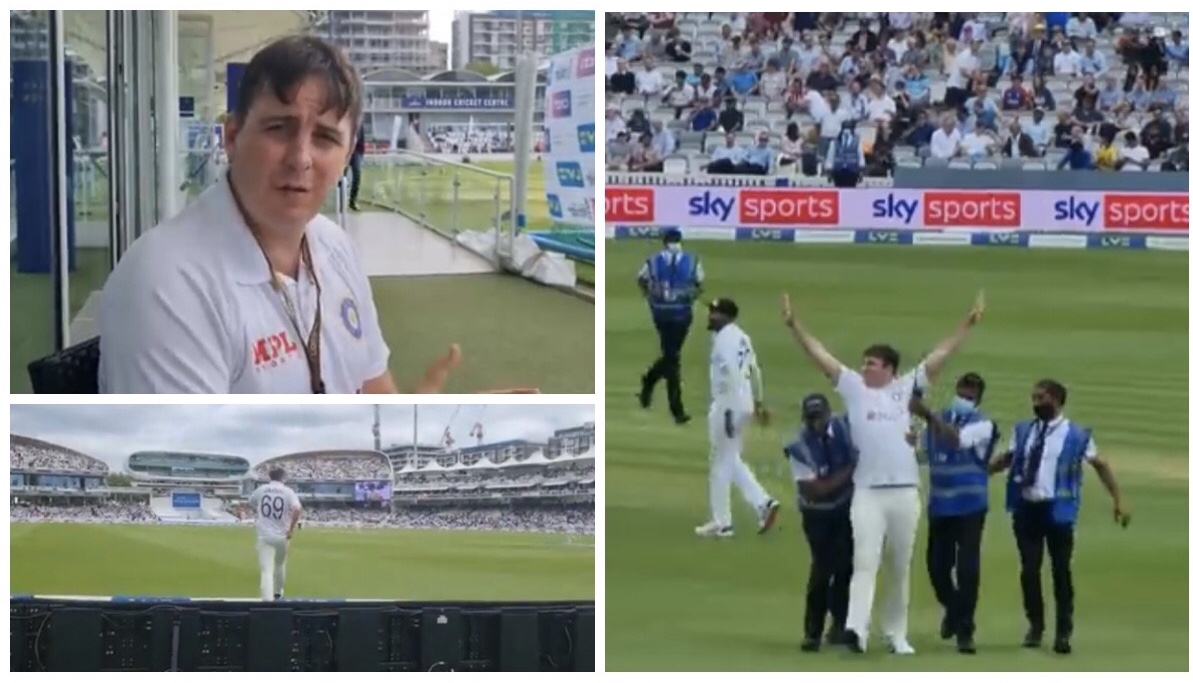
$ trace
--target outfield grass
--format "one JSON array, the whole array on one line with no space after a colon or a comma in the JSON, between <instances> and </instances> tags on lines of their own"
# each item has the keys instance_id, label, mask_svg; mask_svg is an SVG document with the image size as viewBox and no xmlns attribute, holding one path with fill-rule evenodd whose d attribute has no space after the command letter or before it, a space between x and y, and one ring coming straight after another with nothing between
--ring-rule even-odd
<instances>
[{"instance_id":1,"label":"outfield grass","mask_svg":"<svg viewBox=\"0 0 1193 683\"><path fill-rule=\"evenodd\" d=\"M1188 255L1184 253L701 243L688 245L704 259L709 296L733 296L760 357L775 424L748 432L745 456L769 490L787 504L776 532L764 537L746 533L726 542L697 539L692 528L707 520L707 337L698 324L684 352L686 400L696 420L681 429L668 420L661 386L652 412L641 411L634 398L639 376L658 351L652 327L633 283L635 272L655 244L608 242L606 304L606 662L608 670L1188 670ZM809 559L779 445L795 433L799 398L811 391L833 392L791 341L779 318L779 295L789 290L810 328L845 362L856 363L864 346L879 340L895 344L910 362L955 327L980 287L987 289L988 314L968 345L946 368L948 386L961 371L977 370L988 379L986 407L1005 427L1026 416L1030 386L1038 377L1055 376L1070 387L1070 417L1094 428L1100 451L1116 471L1136 520L1128 531L1112 524L1110 499L1088 472L1074 561L1077 601L1073 656L1019 648L1024 630L1016 554L1008 518L1001 508L1002 478L992 486L992 511L987 521L976 657L963 657L936 636L939 613L926 577L923 524L918 537L912 593L911 635L918 656L901 659L881 652L876 608L871 653L857 659L833 648L817 654L801 654L803 595ZM1044 579L1050 640L1054 623L1050 579ZM745 529L753 515L735 496L735 516ZM948 387L931 392L936 405L947 399Z\"/></svg>"},{"instance_id":2,"label":"outfield grass","mask_svg":"<svg viewBox=\"0 0 1193 683\"><path fill-rule=\"evenodd\" d=\"M594 596L594 550L586 545L566 545L563 535L490 532L374 530L307 528L296 533L287 566L286 597L424 600L591 600ZM259 580L252 527L194 527L131 525L12 524L11 528L10 594L26 594L221 597L256 598Z\"/></svg>"}]
</instances>

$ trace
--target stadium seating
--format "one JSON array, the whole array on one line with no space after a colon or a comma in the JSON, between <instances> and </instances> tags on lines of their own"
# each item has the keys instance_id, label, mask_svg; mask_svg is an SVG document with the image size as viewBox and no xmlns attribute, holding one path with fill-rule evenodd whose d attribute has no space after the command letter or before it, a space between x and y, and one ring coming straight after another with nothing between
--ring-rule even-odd
<instances>
[{"instance_id":1,"label":"stadium seating","mask_svg":"<svg viewBox=\"0 0 1193 683\"><path fill-rule=\"evenodd\" d=\"M107 474L109 470L108 465L99 460L64 447L17 435L10 435L10 470L35 471L81 474Z\"/></svg>"},{"instance_id":2,"label":"stadium seating","mask_svg":"<svg viewBox=\"0 0 1193 683\"><path fill-rule=\"evenodd\" d=\"M1068 38L1078 43L1077 56L1049 60L1050 48L1037 50L1038 61L1028 63L1016 49L1030 49L1030 37L1048 33L1047 22L1058 21L1057 14L1005 13L940 14L918 13L819 14L699 13L649 13L613 15L608 31L606 95L607 170L658 173L660 181L700 173L727 139L720 121L731 98L742 115L736 145L751 146L759 133L769 133L775 157L768 174L788 177L791 185L825 185L827 141L817 139L827 109L819 98L835 91L845 118L854 120L867 150L866 185L883 185L896 167L1001 168L1039 170L1063 168L1067 147L1056 142L1072 133L1060 123L1072 113L1083 123L1079 132L1095 163L1110 171L1124 158L1125 132L1134 131L1147 151L1146 171L1188 170L1188 51L1173 39L1188 32L1188 14L1173 12L1093 16L1099 24L1091 46L1096 56L1080 61L1088 27L1080 14L1051 29L1057 46ZM683 71L691 84L697 64L709 75L721 66L728 70L724 87L713 86L707 101L718 118L708 130L693 129L693 106L675 107L701 92L676 86L676 72ZM804 82L823 59L827 55L829 73L866 90L874 77L895 102L851 92L848 84L816 88L821 95L794 94L788 87L795 77ZM1122 98L1133 105L1116 108L1110 95L1093 100L1092 111L1079 107L1083 94L1082 65L1099 72L1091 87L1104 91L1111 76L1121 86L1129 81L1142 89L1137 95L1129 85ZM930 142L943 114L959 112L963 138L953 154L934 158ZM967 37L986 35L973 54L980 72L965 88L947 89L950 63L969 60ZM765 64L779 54L782 36L794 36L794 68L789 75L764 76ZM1004 152L1011 122L1018 119L1027 135L1044 142L1034 154ZM896 64L896 53L906 63L923 59L925 80L914 78L916 93L923 91L923 106L912 101L911 74ZM1002 102L1015 71L1023 69L1027 107L1013 107L1018 91ZM1149 91L1157 82L1136 75L1140 64L1161 64L1167 88ZM920 50L894 39L892 23L924 41ZM1030 131L1032 97L1045 107L1043 121ZM849 45L857 34L873 50L849 56ZM637 138L648 126L657 131L648 153ZM874 35L858 34L861 20L867 20ZM862 67L878 54L885 54L886 63ZM792 140L786 140L789 123L799 127ZM1077 74L1065 75L1066 62L1076 64ZM816 27L797 34L795 22ZM985 110L973 95L987 93ZM1097 153L1105 137L1113 150ZM1037 64L1041 70L1039 83L1032 83ZM630 132L619 144L617 130ZM810 47L800 44L804 35L812 41ZM691 59L681 60L687 45ZM736 98L723 96L736 89Z\"/></svg>"}]
</instances>

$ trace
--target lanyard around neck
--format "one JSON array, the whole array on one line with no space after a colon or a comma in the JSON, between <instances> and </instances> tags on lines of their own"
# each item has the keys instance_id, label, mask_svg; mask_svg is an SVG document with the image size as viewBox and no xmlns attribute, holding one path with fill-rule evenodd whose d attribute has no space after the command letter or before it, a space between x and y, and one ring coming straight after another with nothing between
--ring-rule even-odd
<instances>
[{"instance_id":1,"label":"lanyard around neck","mask_svg":"<svg viewBox=\"0 0 1193 683\"><path fill-rule=\"evenodd\" d=\"M300 247L301 264L309 274L316 291L316 304L314 321L308 334L304 338L297 308L290 296L281 275L274 270L267 254L262 252L270 269L272 287L282 300L283 306L301 345L307 362L311 386L311 394L326 394L321 372L321 287L313 265L313 261L308 240L304 234Z\"/></svg>"}]
</instances>

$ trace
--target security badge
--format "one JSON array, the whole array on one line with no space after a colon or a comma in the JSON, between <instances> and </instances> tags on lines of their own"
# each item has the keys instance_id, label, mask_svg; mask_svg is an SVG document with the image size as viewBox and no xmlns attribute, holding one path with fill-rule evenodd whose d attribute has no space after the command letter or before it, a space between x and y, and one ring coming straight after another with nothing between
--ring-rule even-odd
<instances>
[{"instance_id":1,"label":"security badge","mask_svg":"<svg viewBox=\"0 0 1193 683\"><path fill-rule=\"evenodd\" d=\"M360 339L362 335L362 327L358 308L355 301L351 298L345 298L342 302L340 308L340 316L343 323L348 332L356 339Z\"/></svg>"}]
</instances>

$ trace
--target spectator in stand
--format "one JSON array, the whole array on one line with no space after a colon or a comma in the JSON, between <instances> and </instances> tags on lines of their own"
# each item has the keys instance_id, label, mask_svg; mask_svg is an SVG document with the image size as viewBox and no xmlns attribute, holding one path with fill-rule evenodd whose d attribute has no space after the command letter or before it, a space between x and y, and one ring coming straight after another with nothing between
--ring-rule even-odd
<instances>
[{"instance_id":1,"label":"spectator in stand","mask_svg":"<svg viewBox=\"0 0 1193 683\"><path fill-rule=\"evenodd\" d=\"M879 37L875 32L870 29L870 22L866 19L859 20L859 28L849 39L850 42L860 47L863 52L870 53L876 51L879 47Z\"/></svg>"},{"instance_id":2,"label":"spectator in stand","mask_svg":"<svg viewBox=\"0 0 1193 683\"><path fill-rule=\"evenodd\" d=\"M776 62L780 70L786 74L791 75L797 72L799 66L797 53L793 49L793 39L789 36L785 36L782 40L780 49L773 54L770 59Z\"/></svg>"},{"instance_id":3,"label":"spectator in stand","mask_svg":"<svg viewBox=\"0 0 1193 683\"><path fill-rule=\"evenodd\" d=\"M927 108L931 103L931 81L918 65L908 64L904 69L903 81L909 102L910 108L915 109Z\"/></svg>"},{"instance_id":4,"label":"spectator in stand","mask_svg":"<svg viewBox=\"0 0 1193 683\"><path fill-rule=\"evenodd\" d=\"M1084 125L1088 126L1094 124L1104 121L1104 117L1094 106L1095 98L1089 97L1081 97L1076 99L1076 106L1073 113L1073 118Z\"/></svg>"},{"instance_id":5,"label":"spectator in stand","mask_svg":"<svg viewBox=\"0 0 1193 683\"><path fill-rule=\"evenodd\" d=\"M927 152L931 143L933 135L936 129L931 120L928 110L919 110L917 114L916 122L907 135L904 142L919 152Z\"/></svg>"},{"instance_id":6,"label":"spectator in stand","mask_svg":"<svg viewBox=\"0 0 1193 683\"><path fill-rule=\"evenodd\" d=\"M1091 153L1086 149L1084 132L1081 126L1073 125L1070 130L1068 137L1068 147L1063 158L1058 165L1058 169L1089 170L1093 169L1093 161ZM1058 136L1058 146L1060 146L1060 140Z\"/></svg>"},{"instance_id":7,"label":"spectator in stand","mask_svg":"<svg viewBox=\"0 0 1193 683\"><path fill-rule=\"evenodd\" d=\"M652 137L653 141L653 145L660 159L665 159L675 153L677 146L677 142L674 135L664 124L661 120L656 120L653 124Z\"/></svg>"},{"instance_id":8,"label":"spectator in stand","mask_svg":"<svg viewBox=\"0 0 1193 683\"><path fill-rule=\"evenodd\" d=\"M864 174L869 177L887 177L892 173L894 166L893 152L895 141L891 130L885 121L879 120L876 125L876 136L870 147Z\"/></svg>"},{"instance_id":9,"label":"spectator in stand","mask_svg":"<svg viewBox=\"0 0 1193 683\"><path fill-rule=\"evenodd\" d=\"M856 187L860 179L862 170L866 168L867 161L861 138L855 131L853 121L848 121L843 124L841 132L829 145L825 160L825 164L834 185L839 188L849 188Z\"/></svg>"},{"instance_id":10,"label":"spectator in stand","mask_svg":"<svg viewBox=\"0 0 1193 683\"><path fill-rule=\"evenodd\" d=\"M724 103L725 108L720 114L718 122L720 129L727 133L735 133L743 129L744 123L744 118L742 114L736 107L736 100L732 98L727 98Z\"/></svg>"},{"instance_id":11,"label":"spectator in stand","mask_svg":"<svg viewBox=\"0 0 1193 683\"><path fill-rule=\"evenodd\" d=\"M691 117L689 122L689 126L692 131L699 132L704 132L712 130L716 127L718 114L711 101L707 100L701 100Z\"/></svg>"},{"instance_id":12,"label":"spectator in stand","mask_svg":"<svg viewBox=\"0 0 1193 683\"><path fill-rule=\"evenodd\" d=\"M970 80L981 78L980 61L976 55L974 44L966 43L952 61L947 74L946 82L945 105L951 108L960 109L970 96Z\"/></svg>"},{"instance_id":13,"label":"spectator in stand","mask_svg":"<svg viewBox=\"0 0 1193 683\"><path fill-rule=\"evenodd\" d=\"M1060 110L1058 114L1052 137L1055 145L1058 149L1068 149L1072 141L1071 134L1074 124L1070 114L1067 110Z\"/></svg>"},{"instance_id":14,"label":"spectator in stand","mask_svg":"<svg viewBox=\"0 0 1193 683\"><path fill-rule=\"evenodd\" d=\"M801 36L800 44L796 49L798 68L809 75L814 69L831 75L831 62L825 67L820 66L824 63L825 52L822 47L815 42L815 34L811 31L804 31ZM809 87L813 87L809 76Z\"/></svg>"},{"instance_id":15,"label":"spectator in stand","mask_svg":"<svg viewBox=\"0 0 1193 683\"><path fill-rule=\"evenodd\" d=\"M841 60L837 69L837 76L843 82L849 82L855 79L867 66L868 58L857 43L851 43L847 45L846 53Z\"/></svg>"},{"instance_id":16,"label":"spectator in stand","mask_svg":"<svg viewBox=\"0 0 1193 683\"><path fill-rule=\"evenodd\" d=\"M1088 13L1078 13L1066 22L1065 31L1065 35L1071 40L1088 40L1092 42L1097 36L1098 30L1094 20L1090 17Z\"/></svg>"},{"instance_id":17,"label":"spectator in stand","mask_svg":"<svg viewBox=\"0 0 1193 683\"><path fill-rule=\"evenodd\" d=\"M1021 74L1016 73L1011 76L1011 85L1003 92L1002 99L1002 109L1005 111L1023 111L1031 108L1031 94L1023 85L1023 78Z\"/></svg>"},{"instance_id":18,"label":"spectator in stand","mask_svg":"<svg viewBox=\"0 0 1193 683\"><path fill-rule=\"evenodd\" d=\"M941 127L933 133L930 142L930 157L935 159L950 160L960 155L962 134L957 128L955 114L947 113L941 117Z\"/></svg>"},{"instance_id":19,"label":"spectator in stand","mask_svg":"<svg viewBox=\"0 0 1193 683\"><path fill-rule=\"evenodd\" d=\"M807 95L814 94L819 98L819 93L805 93L802 81L797 77L792 79L786 91L784 103L784 109L786 113L786 117L789 121L795 113L799 111L808 111Z\"/></svg>"},{"instance_id":20,"label":"spectator in stand","mask_svg":"<svg viewBox=\"0 0 1193 683\"><path fill-rule=\"evenodd\" d=\"M914 39L908 36L906 32L896 28L886 44L886 49L889 60L895 64L900 64L910 47L911 43Z\"/></svg>"},{"instance_id":21,"label":"spectator in stand","mask_svg":"<svg viewBox=\"0 0 1193 683\"><path fill-rule=\"evenodd\" d=\"M900 66L907 67L914 65L917 69L922 70L929 65L930 61L929 56L925 48L924 39L921 32L908 37L908 48L898 63Z\"/></svg>"},{"instance_id":22,"label":"spectator in stand","mask_svg":"<svg viewBox=\"0 0 1193 683\"><path fill-rule=\"evenodd\" d=\"M633 151L633 146L630 141L630 133L624 129L617 133L614 139L607 141L606 150L606 169L613 171L617 171L628 170L629 161Z\"/></svg>"},{"instance_id":23,"label":"spectator in stand","mask_svg":"<svg viewBox=\"0 0 1193 683\"><path fill-rule=\"evenodd\" d=\"M608 88L611 93L626 95L630 95L634 94L636 87L636 79L635 74L629 71L627 61L621 57L616 60L615 71L608 77L609 83Z\"/></svg>"},{"instance_id":24,"label":"spectator in stand","mask_svg":"<svg viewBox=\"0 0 1193 683\"><path fill-rule=\"evenodd\" d=\"M1053 130L1051 125L1044 118L1045 114L1044 110L1040 108L1035 108L1032 113L1032 118L1023 127L1024 132L1031 139L1037 154L1043 155L1048 146L1053 134Z\"/></svg>"},{"instance_id":25,"label":"spectator in stand","mask_svg":"<svg viewBox=\"0 0 1193 683\"><path fill-rule=\"evenodd\" d=\"M806 88L822 92L836 90L842 83L835 78L832 72L832 65L830 61L824 60L819 62L816 70L809 74L806 80Z\"/></svg>"},{"instance_id":26,"label":"spectator in stand","mask_svg":"<svg viewBox=\"0 0 1193 683\"><path fill-rule=\"evenodd\" d=\"M1095 170L1104 171L1115 171L1117 167L1117 154L1114 146L1114 142L1113 138L1104 137L1100 139L1100 143L1094 154L1094 166Z\"/></svg>"},{"instance_id":27,"label":"spectator in stand","mask_svg":"<svg viewBox=\"0 0 1193 683\"><path fill-rule=\"evenodd\" d=\"M1165 42L1165 55L1168 59L1169 63L1176 66L1175 73L1179 74L1182 66L1187 73L1189 66L1189 48L1181 31L1177 30L1172 32L1171 40Z\"/></svg>"},{"instance_id":28,"label":"spectator in stand","mask_svg":"<svg viewBox=\"0 0 1193 683\"><path fill-rule=\"evenodd\" d=\"M631 114L631 116L626 125L627 130L636 135L640 135L651 131L651 126L643 109L635 109Z\"/></svg>"},{"instance_id":29,"label":"spectator in stand","mask_svg":"<svg viewBox=\"0 0 1193 683\"><path fill-rule=\"evenodd\" d=\"M867 97L862 92L862 82L858 80L851 80L848 84L847 91L842 103L843 107L849 114L850 119L854 121L860 120L864 120L866 116Z\"/></svg>"},{"instance_id":30,"label":"spectator in stand","mask_svg":"<svg viewBox=\"0 0 1193 683\"><path fill-rule=\"evenodd\" d=\"M788 85L788 74L781 69L778 61L772 58L767 62L765 70L758 82L758 92L766 102L782 101L786 99L786 93Z\"/></svg>"},{"instance_id":31,"label":"spectator in stand","mask_svg":"<svg viewBox=\"0 0 1193 683\"><path fill-rule=\"evenodd\" d=\"M1002 147L1002 155L1008 158L1031 158L1039 156L1034 140L1030 135L1023 132L1018 117L1011 119L1008 128L1008 135Z\"/></svg>"},{"instance_id":32,"label":"spectator in stand","mask_svg":"<svg viewBox=\"0 0 1193 683\"><path fill-rule=\"evenodd\" d=\"M643 69L635 73L636 87L637 92L641 94L648 99L658 96L662 93L665 84L662 72L657 67L653 59L648 57L643 60Z\"/></svg>"},{"instance_id":33,"label":"spectator in stand","mask_svg":"<svg viewBox=\"0 0 1193 683\"><path fill-rule=\"evenodd\" d=\"M626 124L619 111L615 106L610 105L606 107L605 118L606 119L605 126L606 140L608 141L616 138L617 136L626 131Z\"/></svg>"},{"instance_id":34,"label":"spectator in stand","mask_svg":"<svg viewBox=\"0 0 1193 683\"><path fill-rule=\"evenodd\" d=\"M770 147L769 133L764 130L758 134L755 146L747 150L745 159L737 168L737 173L752 175L768 175L774 166L775 153Z\"/></svg>"},{"instance_id":35,"label":"spectator in stand","mask_svg":"<svg viewBox=\"0 0 1193 683\"><path fill-rule=\"evenodd\" d=\"M652 33L649 39L644 42L642 53L643 59L649 58L655 60L665 59L667 55L665 50L666 46L663 40L663 35L659 33Z\"/></svg>"},{"instance_id":36,"label":"spectator in stand","mask_svg":"<svg viewBox=\"0 0 1193 683\"><path fill-rule=\"evenodd\" d=\"M616 49L613 43L607 41L605 44L605 57L606 65L605 76L606 88L610 89L610 80L612 75L617 72L618 57Z\"/></svg>"},{"instance_id":37,"label":"spectator in stand","mask_svg":"<svg viewBox=\"0 0 1193 683\"><path fill-rule=\"evenodd\" d=\"M1155 110L1151 121L1146 124L1141 132L1141 138L1152 159L1159 159L1162 153L1174 145L1174 129L1161 110Z\"/></svg>"},{"instance_id":38,"label":"spectator in stand","mask_svg":"<svg viewBox=\"0 0 1193 683\"><path fill-rule=\"evenodd\" d=\"M652 135L648 132L640 135L638 142L633 148L628 164L628 170L632 172L663 172L663 159L658 150L654 145Z\"/></svg>"},{"instance_id":39,"label":"spectator in stand","mask_svg":"<svg viewBox=\"0 0 1193 683\"><path fill-rule=\"evenodd\" d=\"M826 109L819 111L815 102L809 106L809 110L818 125L818 155L822 158L827 158L830 145L841 133L846 123L852 121L849 111L842 106L838 94L834 91L828 93ZM808 99L812 100L812 95L820 95L816 93L809 93Z\"/></svg>"},{"instance_id":40,"label":"spectator in stand","mask_svg":"<svg viewBox=\"0 0 1193 683\"><path fill-rule=\"evenodd\" d=\"M1134 82L1132 90L1126 97L1128 103L1132 111L1140 113L1146 112L1151 108L1152 96L1150 92L1146 89L1144 79L1138 77Z\"/></svg>"},{"instance_id":41,"label":"spectator in stand","mask_svg":"<svg viewBox=\"0 0 1193 683\"><path fill-rule=\"evenodd\" d=\"M881 80L876 79L871 82L869 97L865 105L868 120L875 123L880 122L889 123L893 121L897 112L897 107L894 99L887 95L885 87Z\"/></svg>"},{"instance_id":42,"label":"spectator in stand","mask_svg":"<svg viewBox=\"0 0 1193 683\"><path fill-rule=\"evenodd\" d=\"M1090 76L1096 78L1100 78L1106 73L1108 68L1105 58L1102 53L1096 50L1096 40L1090 39L1085 43L1083 52L1079 61L1079 72L1084 76Z\"/></svg>"},{"instance_id":43,"label":"spectator in stand","mask_svg":"<svg viewBox=\"0 0 1193 683\"><path fill-rule=\"evenodd\" d=\"M1043 75L1038 75L1034 77L1032 89L1032 103L1034 107L1043 109L1047 111L1055 111L1057 107L1055 99L1051 91L1047 86Z\"/></svg>"},{"instance_id":44,"label":"spectator in stand","mask_svg":"<svg viewBox=\"0 0 1193 683\"><path fill-rule=\"evenodd\" d=\"M978 123L966 134L962 138L960 144L963 155L973 160L978 160L996 156L997 144L990 127L983 123Z\"/></svg>"},{"instance_id":45,"label":"spectator in stand","mask_svg":"<svg viewBox=\"0 0 1193 683\"><path fill-rule=\"evenodd\" d=\"M728 132L725 136L725 144L715 148L711 154L710 161L704 168L709 174L731 174L736 172L737 165L745 159L745 150L736 145L736 133Z\"/></svg>"},{"instance_id":46,"label":"spectator in stand","mask_svg":"<svg viewBox=\"0 0 1193 683\"><path fill-rule=\"evenodd\" d=\"M632 63L641 60L642 56L643 48L641 40L634 30L629 26L625 26L617 40L617 55L628 63Z\"/></svg>"},{"instance_id":47,"label":"spectator in stand","mask_svg":"<svg viewBox=\"0 0 1193 683\"><path fill-rule=\"evenodd\" d=\"M1130 104L1127 100L1125 93L1119 85L1117 78L1113 75L1108 75L1105 79L1103 88L1099 91L1095 108L1106 116L1116 117L1130 110Z\"/></svg>"},{"instance_id":48,"label":"spectator in stand","mask_svg":"<svg viewBox=\"0 0 1193 683\"><path fill-rule=\"evenodd\" d=\"M987 86L983 83L979 83L975 88L975 95L966 102L965 110L968 114L966 127L970 129L980 128L990 130L997 128L998 109L995 101L990 96Z\"/></svg>"},{"instance_id":49,"label":"spectator in stand","mask_svg":"<svg viewBox=\"0 0 1193 683\"><path fill-rule=\"evenodd\" d=\"M1082 56L1073 50L1072 44L1066 40L1063 45L1060 52L1056 54L1053 60L1053 71L1056 76L1070 78L1075 77L1081 73Z\"/></svg>"},{"instance_id":50,"label":"spectator in stand","mask_svg":"<svg viewBox=\"0 0 1193 683\"><path fill-rule=\"evenodd\" d=\"M1189 169L1188 130L1186 125L1177 136L1177 145L1168 152L1165 159L1161 164L1161 171L1189 173Z\"/></svg>"},{"instance_id":51,"label":"spectator in stand","mask_svg":"<svg viewBox=\"0 0 1193 683\"><path fill-rule=\"evenodd\" d=\"M662 103L674 109L674 120L680 120L686 108L691 106L696 96L696 91L687 81L687 75L683 70L676 71L674 82L668 85L662 93Z\"/></svg>"},{"instance_id":52,"label":"spectator in stand","mask_svg":"<svg viewBox=\"0 0 1193 683\"><path fill-rule=\"evenodd\" d=\"M793 164L798 164L802 161L804 141L801 136L799 127L797 123L787 123L785 134L780 141L779 153L777 159L777 165L780 169Z\"/></svg>"},{"instance_id":53,"label":"spectator in stand","mask_svg":"<svg viewBox=\"0 0 1193 683\"><path fill-rule=\"evenodd\" d=\"M1147 109L1154 111L1159 111L1170 113L1175 111L1177 99L1176 93L1169 86L1167 80L1162 76L1157 76L1155 86L1150 93L1150 97Z\"/></svg>"},{"instance_id":54,"label":"spectator in stand","mask_svg":"<svg viewBox=\"0 0 1193 683\"><path fill-rule=\"evenodd\" d=\"M671 61L681 63L685 63L690 61L692 53L692 46L690 42L682 37L679 29L674 27L668 30L666 43L664 52Z\"/></svg>"}]
</instances>

